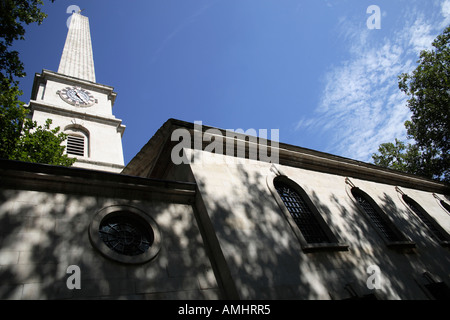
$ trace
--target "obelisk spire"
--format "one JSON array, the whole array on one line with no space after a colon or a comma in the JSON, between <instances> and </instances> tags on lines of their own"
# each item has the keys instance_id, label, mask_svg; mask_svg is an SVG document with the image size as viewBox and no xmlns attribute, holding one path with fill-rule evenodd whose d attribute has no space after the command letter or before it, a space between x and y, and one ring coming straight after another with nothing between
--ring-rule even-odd
<instances>
[{"instance_id":1,"label":"obelisk spire","mask_svg":"<svg viewBox=\"0 0 450 320\"><path fill-rule=\"evenodd\" d=\"M72 15L70 24L65 44L58 69L58 73L59 73L89 81L96 82L93 55L91 37L88 17L83 16L78 12L74 12Z\"/></svg>"}]
</instances>

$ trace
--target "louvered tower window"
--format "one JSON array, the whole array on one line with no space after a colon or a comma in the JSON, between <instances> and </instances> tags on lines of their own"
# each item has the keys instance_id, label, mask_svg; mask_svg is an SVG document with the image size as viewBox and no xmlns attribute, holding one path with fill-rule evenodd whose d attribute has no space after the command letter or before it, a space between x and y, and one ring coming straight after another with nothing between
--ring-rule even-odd
<instances>
[{"instance_id":1,"label":"louvered tower window","mask_svg":"<svg viewBox=\"0 0 450 320\"><path fill-rule=\"evenodd\" d=\"M300 230L307 243L327 243L331 242L329 238L322 228L314 213L313 212L301 195L288 185L279 181L274 181L274 185L284 204L291 215L291 216Z\"/></svg>"},{"instance_id":2,"label":"louvered tower window","mask_svg":"<svg viewBox=\"0 0 450 320\"><path fill-rule=\"evenodd\" d=\"M85 156L85 138L80 136L70 135L69 135L67 139L67 154L71 155L80 156Z\"/></svg>"},{"instance_id":3,"label":"louvered tower window","mask_svg":"<svg viewBox=\"0 0 450 320\"><path fill-rule=\"evenodd\" d=\"M374 225L388 241L395 242L402 241L405 239L402 239L388 222L386 218L381 211L381 209L377 208L373 201L369 200L369 197L362 192L357 188L352 188L351 192L359 204L363 209L367 215Z\"/></svg>"},{"instance_id":4,"label":"louvered tower window","mask_svg":"<svg viewBox=\"0 0 450 320\"><path fill-rule=\"evenodd\" d=\"M402 198L408 206L421 220L435 236L440 242L445 242L449 240L449 236L443 231L441 229L430 215L416 202L412 199L406 195L403 195Z\"/></svg>"}]
</instances>

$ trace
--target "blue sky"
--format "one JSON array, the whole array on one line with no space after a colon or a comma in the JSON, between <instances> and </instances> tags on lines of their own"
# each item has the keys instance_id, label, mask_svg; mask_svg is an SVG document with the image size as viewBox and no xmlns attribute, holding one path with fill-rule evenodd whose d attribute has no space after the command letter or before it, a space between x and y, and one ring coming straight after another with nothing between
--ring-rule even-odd
<instances>
[{"instance_id":1,"label":"blue sky","mask_svg":"<svg viewBox=\"0 0 450 320\"><path fill-rule=\"evenodd\" d=\"M407 138L403 123L410 117L404 94L398 89L397 75L414 69L420 50L431 48L431 42L450 22L450 0L169 0L137 0L133 1L99 0L57 1L53 3L45 0L44 11L49 15L41 26L28 25L24 41L17 42L14 48L20 52L28 76L20 81L24 101L29 102L34 74L44 69L57 71L67 32L66 21L69 16L66 12L68 6L77 4L90 19L97 82L115 87L118 96L112 113L127 126L123 139L125 163L129 162L167 119L172 118L228 129L278 129L281 142L368 162L380 143ZM372 15L366 11L371 4L381 8L381 29L369 29L366 22Z\"/></svg>"}]
</instances>

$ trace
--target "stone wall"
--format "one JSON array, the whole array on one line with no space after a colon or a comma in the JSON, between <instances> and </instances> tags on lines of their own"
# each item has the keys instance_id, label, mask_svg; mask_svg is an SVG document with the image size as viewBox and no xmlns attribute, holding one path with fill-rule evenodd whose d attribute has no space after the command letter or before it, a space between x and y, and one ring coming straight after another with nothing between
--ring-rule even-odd
<instances>
[{"instance_id":1,"label":"stone wall","mask_svg":"<svg viewBox=\"0 0 450 320\"><path fill-rule=\"evenodd\" d=\"M78 169L70 169L2 161L0 169L1 183L0 194L0 299L116 299L216 299L221 296L194 214L193 208L189 203L193 193L191 187L180 184L172 188L166 183L154 183L148 180ZM145 264L123 264L104 257L91 243L88 232L89 226L97 212L112 205L130 206L150 216L157 224L161 233L161 248L156 257ZM81 289L69 289L67 283L74 272L68 272L68 266L79 266ZM185 194L180 196L184 189Z\"/></svg>"},{"instance_id":2,"label":"stone wall","mask_svg":"<svg viewBox=\"0 0 450 320\"><path fill-rule=\"evenodd\" d=\"M223 269L228 269L239 297L245 299L343 299L352 297L351 291L358 292L359 296L374 294L380 299L423 299L430 296L423 286L425 271L436 278L450 284L450 250L438 243L420 219L406 207L394 185L384 184L350 177L351 183L370 195L404 235L415 243L415 249L397 250L389 247L352 198L345 176L323 173L280 165L273 169L271 164L245 159L227 159L223 156L200 151L186 150L187 154L196 153L194 159L203 159L191 165L191 173L198 186L200 195L204 204L204 214L210 218L224 258ZM339 241L349 246L348 251L323 250L319 252L305 252L282 212L269 187L275 176L275 170L298 184L306 193ZM450 215L440 205L431 192L403 187L399 189L417 202L450 234ZM380 289L372 289L367 284L373 272L370 266L379 267ZM183 174L178 168L173 168L169 175ZM449 200L443 195L438 195L443 199Z\"/></svg>"}]
</instances>

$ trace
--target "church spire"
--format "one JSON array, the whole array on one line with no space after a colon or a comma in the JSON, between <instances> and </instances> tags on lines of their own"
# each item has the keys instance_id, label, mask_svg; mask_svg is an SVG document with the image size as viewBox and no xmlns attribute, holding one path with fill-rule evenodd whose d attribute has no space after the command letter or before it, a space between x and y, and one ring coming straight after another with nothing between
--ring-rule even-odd
<instances>
[{"instance_id":1,"label":"church spire","mask_svg":"<svg viewBox=\"0 0 450 320\"><path fill-rule=\"evenodd\" d=\"M96 82L94 64L89 22L88 17L83 16L78 12L73 12L65 44L58 69L58 73L63 74L92 82Z\"/></svg>"}]
</instances>

